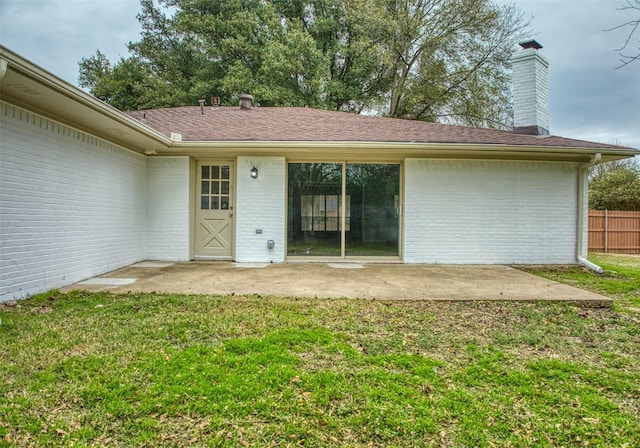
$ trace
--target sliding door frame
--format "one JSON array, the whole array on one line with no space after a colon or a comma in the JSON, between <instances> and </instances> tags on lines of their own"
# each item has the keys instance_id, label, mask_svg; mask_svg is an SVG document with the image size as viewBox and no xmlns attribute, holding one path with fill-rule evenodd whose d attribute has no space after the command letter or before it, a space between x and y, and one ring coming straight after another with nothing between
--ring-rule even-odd
<instances>
[{"instance_id":1,"label":"sliding door frame","mask_svg":"<svg viewBox=\"0 0 640 448\"><path fill-rule=\"evenodd\" d=\"M361 261L383 263L402 263L403 255L404 211L404 165L403 161L384 159L377 160L365 159L310 158L297 159L299 158L286 160L285 181L286 186L285 193L285 255L287 261L304 262L352 262ZM288 255L289 233L289 165L297 163L329 163L342 165L341 205L340 216L340 256L295 256ZM347 185L346 172L348 164L364 164L399 165L399 195L400 201L398 221L398 255L388 256L378 256L346 255L346 225Z\"/></svg>"}]
</instances>

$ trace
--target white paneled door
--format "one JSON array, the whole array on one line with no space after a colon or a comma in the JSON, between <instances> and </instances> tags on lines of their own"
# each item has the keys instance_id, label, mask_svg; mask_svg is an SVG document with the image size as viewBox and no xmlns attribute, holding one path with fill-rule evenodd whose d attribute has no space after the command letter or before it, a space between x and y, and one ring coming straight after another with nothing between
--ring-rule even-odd
<instances>
[{"instance_id":1,"label":"white paneled door","mask_svg":"<svg viewBox=\"0 0 640 448\"><path fill-rule=\"evenodd\" d=\"M197 174L198 178L197 187L196 212L195 253L195 258L213 258L228 259L232 258L233 228L233 166L231 162L208 161L197 161Z\"/></svg>"}]
</instances>

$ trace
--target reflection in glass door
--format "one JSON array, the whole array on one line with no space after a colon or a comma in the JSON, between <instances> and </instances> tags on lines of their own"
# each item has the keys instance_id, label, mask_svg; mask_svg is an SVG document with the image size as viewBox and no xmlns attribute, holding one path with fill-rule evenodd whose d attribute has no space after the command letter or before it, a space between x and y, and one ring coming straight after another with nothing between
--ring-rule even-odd
<instances>
[{"instance_id":1,"label":"reflection in glass door","mask_svg":"<svg viewBox=\"0 0 640 448\"><path fill-rule=\"evenodd\" d=\"M400 201L400 164L316 163L289 163L288 168L288 256L315 257L399 257Z\"/></svg>"},{"instance_id":2,"label":"reflection in glass door","mask_svg":"<svg viewBox=\"0 0 640 448\"><path fill-rule=\"evenodd\" d=\"M341 256L342 190L342 164L336 163L289 163L288 171L288 256Z\"/></svg>"},{"instance_id":3,"label":"reflection in glass door","mask_svg":"<svg viewBox=\"0 0 640 448\"><path fill-rule=\"evenodd\" d=\"M346 164L346 195L351 198L351 211L350 228L346 235L346 256L399 256L400 180L400 166L396 164Z\"/></svg>"}]
</instances>

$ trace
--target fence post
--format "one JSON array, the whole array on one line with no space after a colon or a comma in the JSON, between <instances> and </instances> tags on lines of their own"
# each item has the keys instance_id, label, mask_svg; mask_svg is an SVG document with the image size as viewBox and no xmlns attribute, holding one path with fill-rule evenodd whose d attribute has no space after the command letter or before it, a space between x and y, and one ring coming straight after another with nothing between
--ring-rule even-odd
<instances>
[{"instance_id":1,"label":"fence post","mask_svg":"<svg viewBox=\"0 0 640 448\"><path fill-rule=\"evenodd\" d=\"M608 211L609 210L605 209L604 220L604 252L607 253L608 251Z\"/></svg>"}]
</instances>

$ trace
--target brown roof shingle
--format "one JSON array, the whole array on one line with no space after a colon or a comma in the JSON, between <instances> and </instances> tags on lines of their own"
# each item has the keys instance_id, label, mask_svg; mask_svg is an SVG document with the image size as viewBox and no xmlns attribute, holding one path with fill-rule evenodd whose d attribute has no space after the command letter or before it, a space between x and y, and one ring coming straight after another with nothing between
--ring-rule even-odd
<instances>
[{"instance_id":1,"label":"brown roof shingle","mask_svg":"<svg viewBox=\"0 0 640 448\"><path fill-rule=\"evenodd\" d=\"M398 119L368 116L351 113L294 107L256 107L250 110L241 110L235 107L217 107L205 106L202 112L199 106L133 111L128 114L168 137L173 133L181 134L184 142L207 141L266 141L363 142L406 142L429 143L485 144L496 145L588 148L597 149L616 148L623 149L622 147L553 136L536 136L517 134L507 131Z\"/></svg>"}]
</instances>

